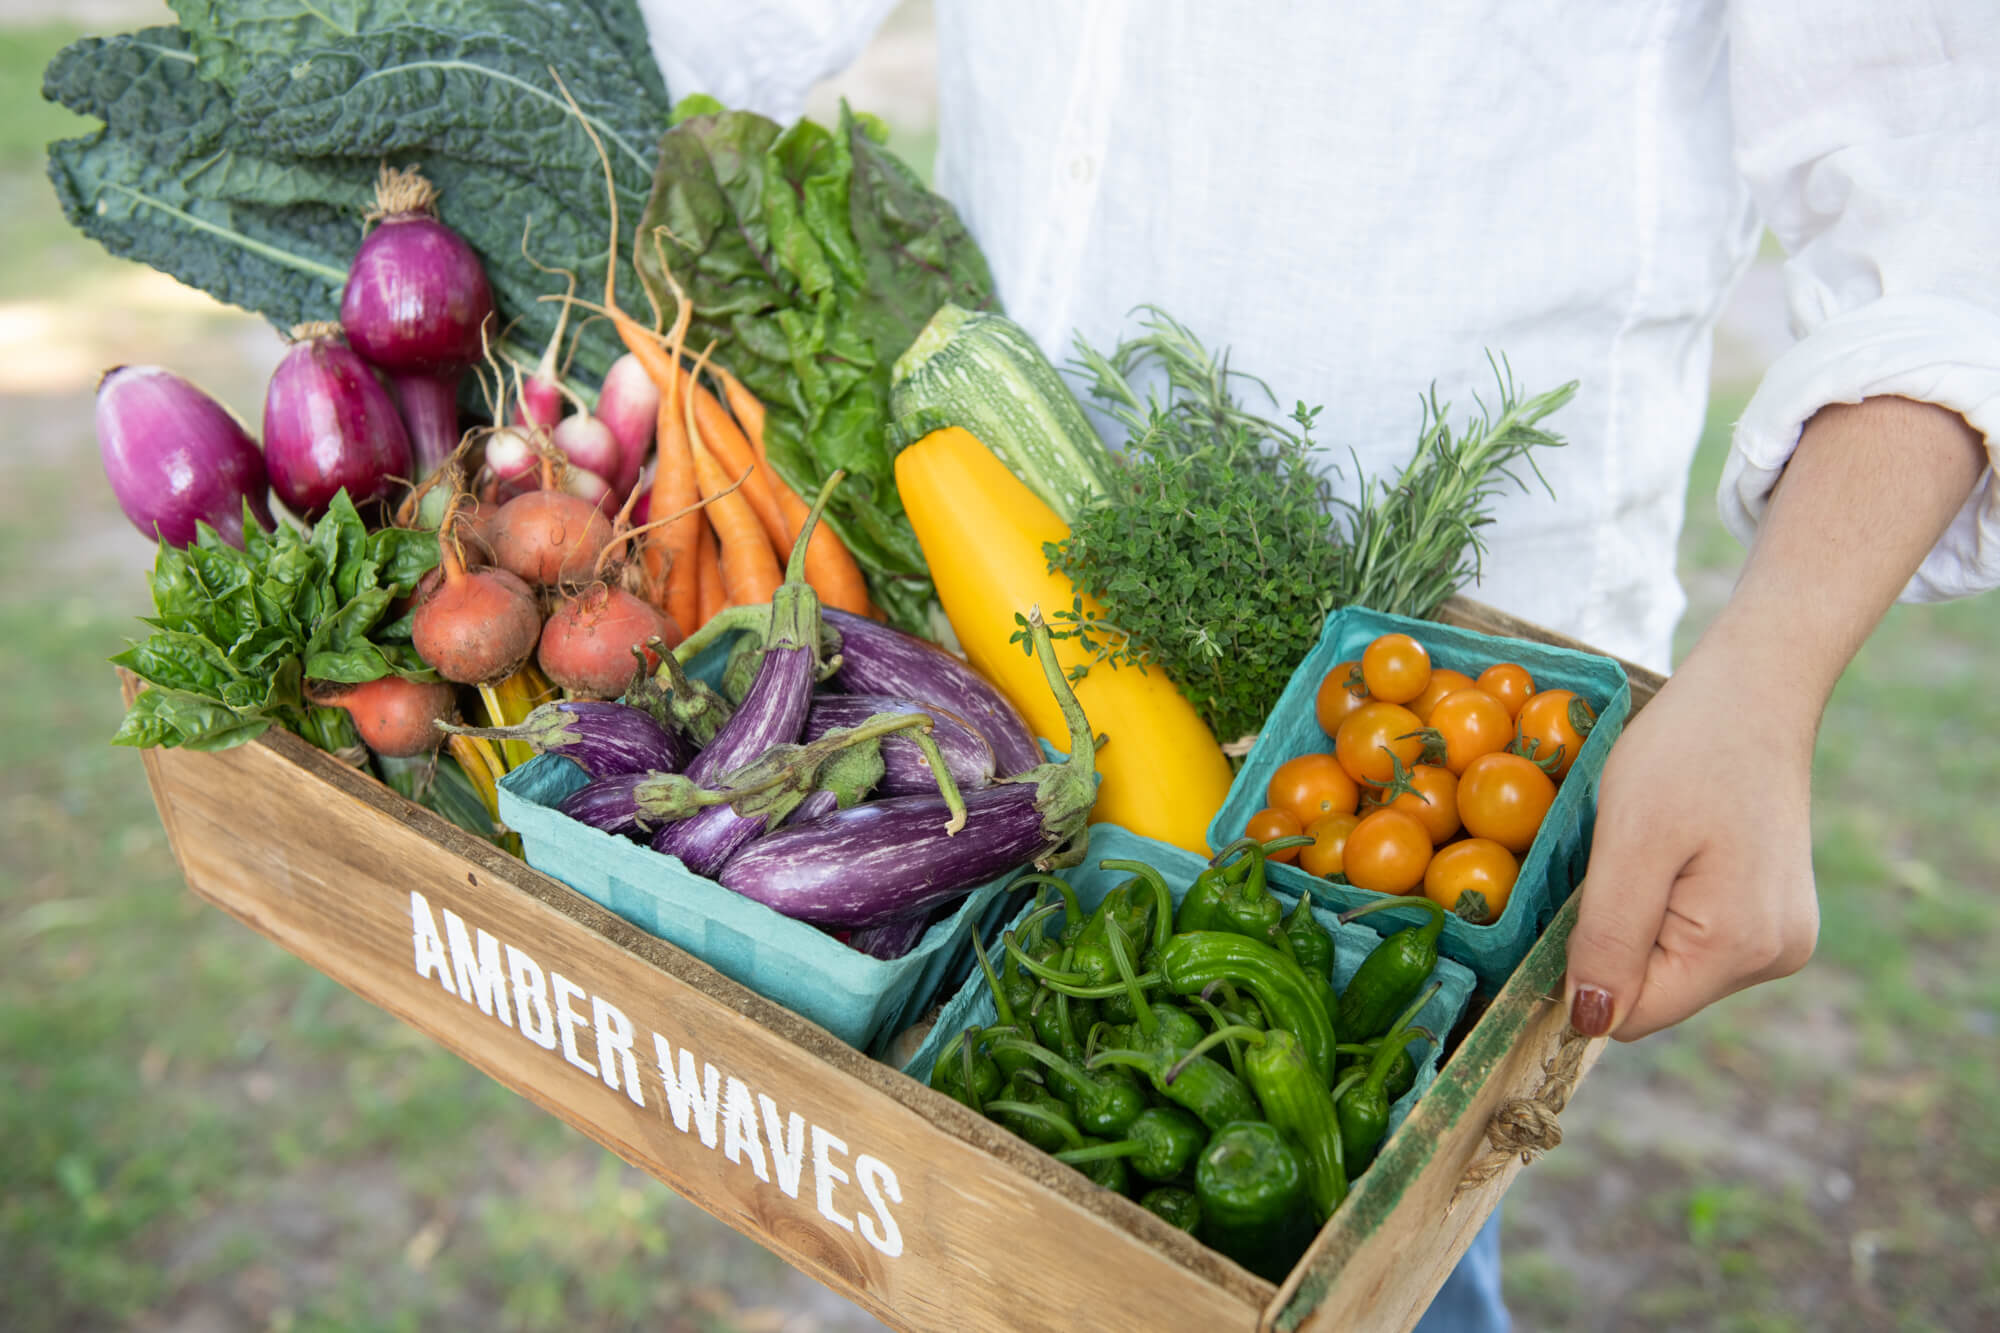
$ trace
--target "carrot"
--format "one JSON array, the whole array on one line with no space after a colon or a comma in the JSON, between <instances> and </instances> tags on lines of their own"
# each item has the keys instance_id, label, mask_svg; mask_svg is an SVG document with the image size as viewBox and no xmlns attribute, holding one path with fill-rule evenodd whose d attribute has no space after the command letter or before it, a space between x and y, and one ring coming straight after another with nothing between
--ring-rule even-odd
<instances>
[{"instance_id":1,"label":"carrot","mask_svg":"<svg viewBox=\"0 0 2000 1333\"><path fill-rule=\"evenodd\" d=\"M692 397L686 404L686 426L701 495L709 502L705 511L717 537L719 566L726 599L732 606L767 603L784 579L776 553L748 500L731 486L731 479L708 446L694 415ZM693 373L698 376L709 352L703 351Z\"/></svg>"},{"instance_id":2,"label":"carrot","mask_svg":"<svg viewBox=\"0 0 2000 1333\"><path fill-rule=\"evenodd\" d=\"M772 474L760 462L745 434L721 403L704 387L690 378L687 384L704 441L730 475L744 477L742 491L765 530L773 548L788 552L791 538L771 484Z\"/></svg>"},{"instance_id":3,"label":"carrot","mask_svg":"<svg viewBox=\"0 0 2000 1333\"><path fill-rule=\"evenodd\" d=\"M705 522L701 526L701 538L698 551L699 622L704 624L727 605L720 569L716 537L712 526Z\"/></svg>"},{"instance_id":4,"label":"carrot","mask_svg":"<svg viewBox=\"0 0 2000 1333\"><path fill-rule=\"evenodd\" d=\"M844 611L881 618L869 597L865 579L850 551L824 520L815 527L806 550L806 578L823 603ZM749 441L761 471L765 473L784 520L782 548L788 551L802 529L811 507L770 467L764 445L764 408L760 401L727 370L717 367L716 372L721 381L725 397Z\"/></svg>"}]
</instances>

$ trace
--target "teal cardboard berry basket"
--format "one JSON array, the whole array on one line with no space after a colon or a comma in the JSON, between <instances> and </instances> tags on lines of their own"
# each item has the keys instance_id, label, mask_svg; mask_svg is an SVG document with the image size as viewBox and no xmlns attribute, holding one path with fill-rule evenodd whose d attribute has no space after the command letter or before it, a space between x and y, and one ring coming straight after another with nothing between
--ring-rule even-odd
<instances>
[{"instance_id":1,"label":"teal cardboard berry basket","mask_svg":"<svg viewBox=\"0 0 2000 1333\"><path fill-rule=\"evenodd\" d=\"M1447 917L1440 945L1443 955L1473 969L1483 993L1496 992L1580 882L1588 859L1597 788L1604 761L1631 710L1631 688L1622 665L1606 656L1530 640L1499 637L1456 626L1351 607L1331 613L1316 645L1295 670L1207 832L1211 848L1219 849L1241 837L1251 817L1265 806L1269 782L1280 764L1306 753L1331 751L1333 741L1318 726L1314 704L1319 684L1335 664L1358 659L1368 643L1385 632L1407 632L1428 648L1434 665L1456 669L1474 677L1494 662L1515 661L1531 672L1538 690L1564 687L1589 701L1598 720L1560 787L1536 840L1522 859L1516 885L1496 921L1479 925L1455 916ZM1316 902L1340 912L1382 899L1382 895L1311 875L1294 865L1272 865L1271 880L1293 893L1310 893ZM1385 933L1426 919L1426 913L1414 907L1378 911L1367 920Z\"/></svg>"}]
</instances>

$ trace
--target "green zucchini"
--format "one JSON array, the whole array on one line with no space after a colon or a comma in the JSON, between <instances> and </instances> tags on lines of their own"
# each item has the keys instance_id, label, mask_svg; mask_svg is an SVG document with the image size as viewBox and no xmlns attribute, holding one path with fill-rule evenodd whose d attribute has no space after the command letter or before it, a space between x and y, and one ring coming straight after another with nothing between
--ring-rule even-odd
<instances>
[{"instance_id":1,"label":"green zucchini","mask_svg":"<svg viewBox=\"0 0 2000 1333\"><path fill-rule=\"evenodd\" d=\"M960 426L978 439L1068 524L1089 501L1106 493L1115 464L1070 391L1031 337L1005 315L971 311L950 303L943 305L892 368L891 421L897 447L906 447L936 430Z\"/></svg>"}]
</instances>

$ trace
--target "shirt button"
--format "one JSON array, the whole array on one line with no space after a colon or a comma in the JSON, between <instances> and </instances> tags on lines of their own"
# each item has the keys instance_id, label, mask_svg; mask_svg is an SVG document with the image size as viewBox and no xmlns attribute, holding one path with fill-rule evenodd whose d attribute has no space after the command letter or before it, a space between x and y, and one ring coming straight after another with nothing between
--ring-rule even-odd
<instances>
[{"instance_id":1,"label":"shirt button","mask_svg":"<svg viewBox=\"0 0 2000 1333\"><path fill-rule=\"evenodd\" d=\"M1080 154L1071 160L1069 167L1069 174L1072 181L1079 185L1089 183L1094 171L1094 161L1088 154Z\"/></svg>"}]
</instances>

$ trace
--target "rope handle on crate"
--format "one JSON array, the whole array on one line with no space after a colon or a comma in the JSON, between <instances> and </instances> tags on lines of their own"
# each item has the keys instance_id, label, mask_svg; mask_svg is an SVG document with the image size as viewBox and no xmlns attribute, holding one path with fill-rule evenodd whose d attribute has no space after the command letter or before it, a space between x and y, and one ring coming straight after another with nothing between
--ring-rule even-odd
<instances>
[{"instance_id":1,"label":"rope handle on crate","mask_svg":"<svg viewBox=\"0 0 2000 1333\"><path fill-rule=\"evenodd\" d=\"M1487 1126L1488 1153L1471 1164L1455 1188L1450 1207L1455 1207L1460 1197L1491 1182L1507 1168L1510 1159L1518 1155L1524 1166L1560 1144L1563 1137L1558 1118L1580 1077L1582 1062L1591 1040L1567 1024L1555 1051L1542 1062L1543 1082L1531 1096L1508 1099L1497 1108Z\"/></svg>"}]
</instances>

